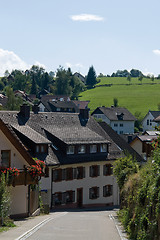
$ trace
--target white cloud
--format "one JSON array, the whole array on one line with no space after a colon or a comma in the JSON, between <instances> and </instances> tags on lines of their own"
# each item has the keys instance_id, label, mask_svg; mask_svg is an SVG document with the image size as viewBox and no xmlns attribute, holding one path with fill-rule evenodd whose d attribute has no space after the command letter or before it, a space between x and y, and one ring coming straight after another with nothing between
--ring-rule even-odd
<instances>
[{"instance_id":1,"label":"white cloud","mask_svg":"<svg viewBox=\"0 0 160 240\"><path fill-rule=\"evenodd\" d=\"M46 69L46 66L43 64L37 61L35 61L34 65L41 67L45 69Z\"/></svg>"},{"instance_id":2,"label":"white cloud","mask_svg":"<svg viewBox=\"0 0 160 240\"><path fill-rule=\"evenodd\" d=\"M157 50L153 50L153 53L157 55L160 55L160 50L156 49Z\"/></svg>"},{"instance_id":3,"label":"white cloud","mask_svg":"<svg viewBox=\"0 0 160 240\"><path fill-rule=\"evenodd\" d=\"M5 71L8 70L10 72L14 69L24 70L28 68L30 66L28 65L13 52L11 51L0 49L0 76L3 76Z\"/></svg>"},{"instance_id":4,"label":"white cloud","mask_svg":"<svg viewBox=\"0 0 160 240\"><path fill-rule=\"evenodd\" d=\"M12 51L11 51L0 49L0 76L4 76L5 71L8 70L10 73L13 70L17 69L18 70L23 70L30 69L32 65L25 62L17 55ZM43 67L45 70L45 65L35 60L34 65L38 65L39 67Z\"/></svg>"},{"instance_id":5,"label":"white cloud","mask_svg":"<svg viewBox=\"0 0 160 240\"><path fill-rule=\"evenodd\" d=\"M84 68L84 67L81 63L71 64L73 63L66 62L65 65L67 68Z\"/></svg>"},{"instance_id":6,"label":"white cloud","mask_svg":"<svg viewBox=\"0 0 160 240\"><path fill-rule=\"evenodd\" d=\"M87 14L81 14L77 15L73 15L69 17L74 21L103 21L104 19L104 18L97 15Z\"/></svg>"}]
</instances>

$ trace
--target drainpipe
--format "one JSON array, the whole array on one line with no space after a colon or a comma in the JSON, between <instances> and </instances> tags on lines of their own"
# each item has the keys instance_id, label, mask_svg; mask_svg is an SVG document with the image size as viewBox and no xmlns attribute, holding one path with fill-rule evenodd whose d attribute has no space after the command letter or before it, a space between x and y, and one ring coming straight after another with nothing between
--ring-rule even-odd
<instances>
[{"instance_id":1,"label":"drainpipe","mask_svg":"<svg viewBox=\"0 0 160 240\"><path fill-rule=\"evenodd\" d=\"M28 185L28 216L30 216L31 215L30 210L30 185Z\"/></svg>"}]
</instances>

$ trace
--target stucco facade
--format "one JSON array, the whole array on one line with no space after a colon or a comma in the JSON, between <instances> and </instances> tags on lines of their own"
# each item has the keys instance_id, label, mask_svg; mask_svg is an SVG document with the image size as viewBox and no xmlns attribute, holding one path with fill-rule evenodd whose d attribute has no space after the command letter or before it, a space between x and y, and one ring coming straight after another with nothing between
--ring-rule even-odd
<instances>
[{"instance_id":1,"label":"stucco facade","mask_svg":"<svg viewBox=\"0 0 160 240\"><path fill-rule=\"evenodd\" d=\"M106 163L108 164L112 164L112 161L103 161L105 162L100 162L88 163L78 164L66 165L59 167L62 169L70 168L74 168L83 166L85 169L85 177L82 179L64 180L56 182L52 181L51 182L51 178L41 180L41 185L43 201L50 206L54 207L53 197L55 193L63 193L69 191L73 191L75 195L72 204L68 204L68 205L73 207L77 207L78 199L77 193L78 189L82 189L82 207L95 206L117 205L119 205L119 192L115 177L113 175L105 176L104 177L103 171L103 167ZM99 176L95 177L90 177L90 167L93 165L97 165L100 167ZM89 189L93 187L98 187L99 195L96 199L90 199L89 194ZM103 187L105 186L108 185L112 186L112 193L110 196L104 197L103 191ZM67 207L67 204L62 204L61 207ZM51 175L51 171L50 169L50 173Z\"/></svg>"}]
</instances>

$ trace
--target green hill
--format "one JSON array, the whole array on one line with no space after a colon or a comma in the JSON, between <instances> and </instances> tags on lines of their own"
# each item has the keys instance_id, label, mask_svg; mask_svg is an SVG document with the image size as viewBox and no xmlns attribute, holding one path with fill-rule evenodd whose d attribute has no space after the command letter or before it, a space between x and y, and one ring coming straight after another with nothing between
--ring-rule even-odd
<instances>
[{"instance_id":1,"label":"green hill","mask_svg":"<svg viewBox=\"0 0 160 240\"><path fill-rule=\"evenodd\" d=\"M155 79L152 83L151 79L143 78L142 83L136 78L132 78L130 84L127 80L127 78L118 78L105 77L101 78L97 78L101 80L100 81L95 88L82 92L80 96L79 95L79 100L90 100L89 106L92 112L96 107L103 106L110 107L113 103L113 99L116 98L118 99L118 105L122 107L126 107L131 113L135 115L135 112L140 112L143 118L148 111L149 110L158 110L157 104L160 103L160 79Z\"/></svg>"}]
</instances>

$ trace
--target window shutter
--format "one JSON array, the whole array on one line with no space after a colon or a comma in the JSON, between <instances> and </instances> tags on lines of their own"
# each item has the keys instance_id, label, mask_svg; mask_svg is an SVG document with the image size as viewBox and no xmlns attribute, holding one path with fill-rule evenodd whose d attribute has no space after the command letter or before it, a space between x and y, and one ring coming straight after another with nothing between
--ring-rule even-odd
<instances>
[{"instance_id":1,"label":"window shutter","mask_svg":"<svg viewBox=\"0 0 160 240\"><path fill-rule=\"evenodd\" d=\"M100 166L98 164L97 169L97 176L100 176Z\"/></svg>"},{"instance_id":2,"label":"window shutter","mask_svg":"<svg viewBox=\"0 0 160 240\"><path fill-rule=\"evenodd\" d=\"M72 202L75 202L75 191L72 191Z\"/></svg>"},{"instance_id":3,"label":"window shutter","mask_svg":"<svg viewBox=\"0 0 160 240\"><path fill-rule=\"evenodd\" d=\"M91 165L90 167L90 177L94 176L93 175L93 169Z\"/></svg>"},{"instance_id":4,"label":"window shutter","mask_svg":"<svg viewBox=\"0 0 160 240\"><path fill-rule=\"evenodd\" d=\"M62 169L62 180L66 180L66 169Z\"/></svg>"},{"instance_id":5,"label":"window shutter","mask_svg":"<svg viewBox=\"0 0 160 240\"><path fill-rule=\"evenodd\" d=\"M73 179L77 179L77 168L73 168Z\"/></svg>"},{"instance_id":6,"label":"window shutter","mask_svg":"<svg viewBox=\"0 0 160 240\"><path fill-rule=\"evenodd\" d=\"M66 203L66 192L63 192L62 195L62 204Z\"/></svg>"},{"instance_id":7,"label":"window shutter","mask_svg":"<svg viewBox=\"0 0 160 240\"><path fill-rule=\"evenodd\" d=\"M51 170L53 171L52 180L53 181L57 180L56 179L56 174L57 176L56 171L58 170Z\"/></svg>"},{"instance_id":8,"label":"window shutter","mask_svg":"<svg viewBox=\"0 0 160 240\"><path fill-rule=\"evenodd\" d=\"M92 199L92 188L90 188L89 191L89 199Z\"/></svg>"},{"instance_id":9,"label":"window shutter","mask_svg":"<svg viewBox=\"0 0 160 240\"><path fill-rule=\"evenodd\" d=\"M83 178L85 178L85 167L83 167Z\"/></svg>"},{"instance_id":10,"label":"window shutter","mask_svg":"<svg viewBox=\"0 0 160 240\"><path fill-rule=\"evenodd\" d=\"M99 187L96 188L97 192L97 198L99 198Z\"/></svg>"}]
</instances>

